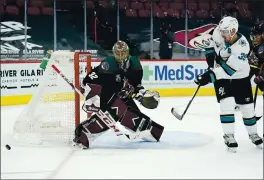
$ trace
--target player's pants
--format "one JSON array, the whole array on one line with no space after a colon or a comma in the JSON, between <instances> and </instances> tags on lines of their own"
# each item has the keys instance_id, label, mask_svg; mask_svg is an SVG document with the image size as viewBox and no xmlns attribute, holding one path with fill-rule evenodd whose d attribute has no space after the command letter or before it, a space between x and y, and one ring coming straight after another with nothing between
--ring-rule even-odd
<instances>
[{"instance_id":1,"label":"player's pants","mask_svg":"<svg viewBox=\"0 0 264 180\"><path fill-rule=\"evenodd\" d=\"M214 83L217 100L220 104L220 118L223 128L225 134L233 134L235 130L234 131L234 126L233 124L235 121L234 111L235 103L239 105L241 110L244 123L249 134L252 134L256 132L256 121L253 101L253 97L252 88L250 80L250 76L242 79L231 79L233 80L225 79L218 80Z\"/></svg>"},{"instance_id":2,"label":"player's pants","mask_svg":"<svg viewBox=\"0 0 264 180\"><path fill-rule=\"evenodd\" d=\"M223 99L230 97L234 97L236 104L242 105L245 104L249 104L253 102L252 86L251 85L250 78L248 77L241 79L223 79L217 80L214 84L217 101L219 102Z\"/></svg>"}]
</instances>

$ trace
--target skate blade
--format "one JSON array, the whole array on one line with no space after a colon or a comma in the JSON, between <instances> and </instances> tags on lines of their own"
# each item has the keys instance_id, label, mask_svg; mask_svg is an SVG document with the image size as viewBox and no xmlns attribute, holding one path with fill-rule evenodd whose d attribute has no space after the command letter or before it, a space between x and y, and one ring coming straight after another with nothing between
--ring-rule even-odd
<instances>
[{"instance_id":1,"label":"skate blade","mask_svg":"<svg viewBox=\"0 0 264 180\"><path fill-rule=\"evenodd\" d=\"M228 152L235 153L237 152L237 148L232 148L228 147L227 150Z\"/></svg>"}]
</instances>

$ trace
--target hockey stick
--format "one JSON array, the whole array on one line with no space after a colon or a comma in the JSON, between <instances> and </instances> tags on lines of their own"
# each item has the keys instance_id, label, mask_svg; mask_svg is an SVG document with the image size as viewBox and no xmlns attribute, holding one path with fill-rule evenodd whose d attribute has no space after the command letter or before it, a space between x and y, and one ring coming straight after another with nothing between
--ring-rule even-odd
<instances>
[{"instance_id":1,"label":"hockey stick","mask_svg":"<svg viewBox=\"0 0 264 180\"><path fill-rule=\"evenodd\" d=\"M256 87L254 97L254 102L253 100L254 104L254 110L256 106L257 95L258 93L258 85L256 85Z\"/></svg>"},{"instance_id":2,"label":"hockey stick","mask_svg":"<svg viewBox=\"0 0 264 180\"><path fill-rule=\"evenodd\" d=\"M107 124L108 128L113 129L115 133L117 136L124 135L129 139L132 140L130 139L135 139L132 135L126 134L121 133L120 131L115 125L116 122L110 117L108 116L110 115L106 115L103 111L99 110L99 112L97 114L100 118L105 124L106 126ZM84 97L83 95L78 88L75 87L73 83L71 83L69 79L53 64L51 66L57 74L58 74L73 88L80 96Z\"/></svg>"},{"instance_id":3,"label":"hockey stick","mask_svg":"<svg viewBox=\"0 0 264 180\"><path fill-rule=\"evenodd\" d=\"M182 120L184 116L189 108L192 102L199 90L201 86L199 85L196 90L188 104L184 111L182 115L181 115L178 113L177 113L175 108L173 107L171 110L171 112L177 119Z\"/></svg>"},{"instance_id":4,"label":"hockey stick","mask_svg":"<svg viewBox=\"0 0 264 180\"><path fill-rule=\"evenodd\" d=\"M256 85L256 89L254 95L254 102L253 100L254 104L254 108L255 110L257 97L259 87L257 86L259 85ZM256 116L256 120L258 120L263 116L258 116L260 117Z\"/></svg>"},{"instance_id":5,"label":"hockey stick","mask_svg":"<svg viewBox=\"0 0 264 180\"><path fill-rule=\"evenodd\" d=\"M259 87L257 83L255 92L254 97L254 110L256 106L256 103L258 92ZM264 65L263 63L260 68L260 72L261 72ZM256 120L258 120L263 116L258 116L260 117L256 117ZM259 74L260 74L260 73L259 72Z\"/></svg>"}]
</instances>

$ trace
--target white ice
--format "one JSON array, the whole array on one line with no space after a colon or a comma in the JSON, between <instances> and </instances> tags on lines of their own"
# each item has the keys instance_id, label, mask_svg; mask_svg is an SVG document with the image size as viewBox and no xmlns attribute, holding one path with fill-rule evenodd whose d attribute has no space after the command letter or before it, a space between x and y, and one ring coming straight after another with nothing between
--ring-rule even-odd
<instances>
[{"instance_id":1,"label":"white ice","mask_svg":"<svg viewBox=\"0 0 264 180\"><path fill-rule=\"evenodd\" d=\"M182 98L162 98L160 105L156 110L149 110L142 108L143 112L149 115L152 119L165 126L165 131L160 143L134 142L129 142L119 139L111 131L100 137L88 150L74 149L70 147L37 146L19 145L8 142L12 133L13 124L16 118L25 106L17 106L1 107L1 178L10 178L14 179L23 178L34 178L51 179L64 178L68 179L79 178L85 179L104 178L110 179L115 178L149 178L154 179L165 178L236 178L263 179L263 151L256 148L249 139L245 128L242 121L240 112L236 112L236 136L239 146L237 153L233 153L227 152L222 136L222 129L219 117L219 104L216 103L215 97L197 97L194 101L186 115L182 121L177 120L170 112L172 105L183 111L190 98L189 96ZM261 95L258 98L256 111L257 115L263 115L263 101ZM263 117L258 122L258 131L260 136L263 136ZM10 145L12 149L8 151L5 147L6 143Z\"/></svg>"}]
</instances>

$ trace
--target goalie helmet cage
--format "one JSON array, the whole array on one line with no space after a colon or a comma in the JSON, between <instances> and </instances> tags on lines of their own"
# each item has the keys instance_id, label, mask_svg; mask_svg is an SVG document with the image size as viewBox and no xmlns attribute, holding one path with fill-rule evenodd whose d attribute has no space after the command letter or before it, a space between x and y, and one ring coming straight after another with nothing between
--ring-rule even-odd
<instances>
[{"instance_id":1,"label":"goalie helmet cage","mask_svg":"<svg viewBox=\"0 0 264 180\"><path fill-rule=\"evenodd\" d=\"M15 141L31 144L48 144L52 143L59 144L68 144L72 143L75 128L80 122L81 111L80 104L81 97L70 86L52 69L51 65L53 64L58 67L67 78L79 89L82 80L91 69L91 55L87 52L74 52L56 51L52 53L50 60L49 60L44 74L40 81L40 83L32 98L27 106L24 110L18 117L15 122L13 130ZM87 118L86 114L81 118Z\"/></svg>"}]
</instances>

